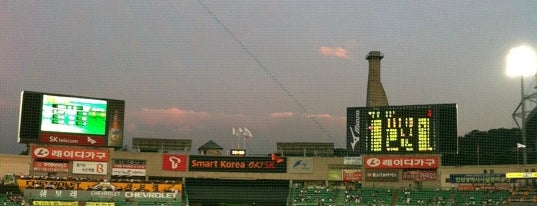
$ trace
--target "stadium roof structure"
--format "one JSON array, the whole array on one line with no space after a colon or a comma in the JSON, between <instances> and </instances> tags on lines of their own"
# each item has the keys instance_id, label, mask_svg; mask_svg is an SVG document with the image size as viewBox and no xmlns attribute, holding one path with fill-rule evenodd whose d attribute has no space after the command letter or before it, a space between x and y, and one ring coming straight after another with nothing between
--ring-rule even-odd
<instances>
[{"instance_id":1,"label":"stadium roof structure","mask_svg":"<svg viewBox=\"0 0 537 206\"><path fill-rule=\"evenodd\" d=\"M192 139L173 139L151 138L147 138L133 137L133 149L137 150L140 152L159 152L166 153L175 151L176 152L190 152L192 145Z\"/></svg>"},{"instance_id":2,"label":"stadium roof structure","mask_svg":"<svg viewBox=\"0 0 537 206\"><path fill-rule=\"evenodd\" d=\"M334 156L334 143L310 142L277 142L277 146L278 152L283 156Z\"/></svg>"},{"instance_id":3,"label":"stadium roof structure","mask_svg":"<svg viewBox=\"0 0 537 206\"><path fill-rule=\"evenodd\" d=\"M224 148L222 147L213 141L211 140L210 140L204 144L200 147L199 146L198 150L221 150Z\"/></svg>"}]
</instances>

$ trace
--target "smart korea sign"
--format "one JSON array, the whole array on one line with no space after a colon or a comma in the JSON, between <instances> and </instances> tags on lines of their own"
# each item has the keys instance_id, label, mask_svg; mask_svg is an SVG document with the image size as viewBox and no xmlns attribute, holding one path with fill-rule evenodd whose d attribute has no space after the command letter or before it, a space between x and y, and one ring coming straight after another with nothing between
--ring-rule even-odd
<instances>
[{"instance_id":1,"label":"smart korea sign","mask_svg":"<svg viewBox=\"0 0 537 206\"><path fill-rule=\"evenodd\" d=\"M285 173L287 165L286 158L273 155L270 157L243 157L221 156L189 156L189 171L223 172L254 172L271 173Z\"/></svg>"}]
</instances>

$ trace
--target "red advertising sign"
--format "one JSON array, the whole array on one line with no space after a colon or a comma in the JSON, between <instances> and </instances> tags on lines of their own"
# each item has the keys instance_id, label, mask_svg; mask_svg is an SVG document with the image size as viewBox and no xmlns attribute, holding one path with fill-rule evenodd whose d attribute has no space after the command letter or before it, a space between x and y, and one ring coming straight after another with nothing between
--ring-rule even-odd
<instances>
[{"instance_id":1,"label":"red advertising sign","mask_svg":"<svg viewBox=\"0 0 537 206\"><path fill-rule=\"evenodd\" d=\"M104 146L105 144L105 138L101 136L84 135L76 134L65 134L55 133L41 132L40 137L40 143L53 144L75 145L86 146Z\"/></svg>"},{"instance_id":2,"label":"red advertising sign","mask_svg":"<svg viewBox=\"0 0 537 206\"><path fill-rule=\"evenodd\" d=\"M342 172L342 180L346 182L357 182L362 181L362 174L361 170L351 169L343 169Z\"/></svg>"},{"instance_id":3,"label":"red advertising sign","mask_svg":"<svg viewBox=\"0 0 537 206\"><path fill-rule=\"evenodd\" d=\"M421 171L417 170L419 171L403 171L402 175L402 179L405 180L424 181L438 180L437 179L437 172L435 171Z\"/></svg>"},{"instance_id":4,"label":"red advertising sign","mask_svg":"<svg viewBox=\"0 0 537 206\"><path fill-rule=\"evenodd\" d=\"M49 162L42 162L37 161L33 162L33 170L35 171L54 172L68 172L69 168L69 163Z\"/></svg>"},{"instance_id":5,"label":"red advertising sign","mask_svg":"<svg viewBox=\"0 0 537 206\"><path fill-rule=\"evenodd\" d=\"M370 170L365 172L366 179L369 181L385 181L394 182L398 181L399 177L399 175L397 171L387 170Z\"/></svg>"},{"instance_id":6,"label":"red advertising sign","mask_svg":"<svg viewBox=\"0 0 537 206\"><path fill-rule=\"evenodd\" d=\"M189 156L189 171L218 172L237 172L260 173L286 173L287 165L286 161L288 157L281 157L273 153L270 157L248 157L226 156L217 156L197 155L193 155Z\"/></svg>"},{"instance_id":7,"label":"red advertising sign","mask_svg":"<svg viewBox=\"0 0 537 206\"><path fill-rule=\"evenodd\" d=\"M80 148L70 148L52 147L48 147L32 146L31 150L33 159L57 159L73 161L91 161L104 162L108 161L109 157L109 151L107 150L86 149Z\"/></svg>"},{"instance_id":8,"label":"red advertising sign","mask_svg":"<svg viewBox=\"0 0 537 206\"><path fill-rule=\"evenodd\" d=\"M166 171L186 171L187 165L188 164L186 155L174 154L164 154L163 156L162 169Z\"/></svg>"},{"instance_id":9,"label":"red advertising sign","mask_svg":"<svg viewBox=\"0 0 537 206\"><path fill-rule=\"evenodd\" d=\"M364 163L363 167L367 169L435 169L439 167L439 156L377 156L373 157L364 157Z\"/></svg>"}]
</instances>

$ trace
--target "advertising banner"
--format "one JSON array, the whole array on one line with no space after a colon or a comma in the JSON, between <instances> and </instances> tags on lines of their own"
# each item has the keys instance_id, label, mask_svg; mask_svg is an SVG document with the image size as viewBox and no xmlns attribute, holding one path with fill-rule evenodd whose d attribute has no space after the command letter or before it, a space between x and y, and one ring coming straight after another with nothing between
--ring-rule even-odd
<instances>
[{"instance_id":1,"label":"advertising banner","mask_svg":"<svg viewBox=\"0 0 537 206\"><path fill-rule=\"evenodd\" d=\"M309 157L288 157L287 160L287 168L288 173L313 173L313 158Z\"/></svg>"},{"instance_id":2,"label":"advertising banner","mask_svg":"<svg viewBox=\"0 0 537 206\"><path fill-rule=\"evenodd\" d=\"M533 178L537 178L537 172L510 172L505 174L506 178L520 179Z\"/></svg>"},{"instance_id":3,"label":"advertising banner","mask_svg":"<svg viewBox=\"0 0 537 206\"><path fill-rule=\"evenodd\" d=\"M105 145L105 141L104 137L92 135L83 135L79 134L79 135L63 133L59 133L41 132L40 137L40 141L41 143L52 144L59 144L72 145L85 146L83 145L92 146L103 146Z\"/></svg>"},{"instance_id":4,"label":"advertising banner","mask_svg":"<svg viewBox=\"0 0 537 206\"><path fill-rule=\"evenodd\" d=\"M109 151L105 149L93 149L73 148L51 147L31 146L31 154L33 159L54 159L58 160L81 161L95 161L104 162L108 161L109 157Z\"/></svg>"},{"instance_id":5,"label":"advertising banner","mask_svg":"<svg viewBox=\"0 0 537 206\"><path fill-rule=\"evenodd\" d=\"M44 162L37 161L33 162L33 169L34 171L53 172L68 172L69 170L69 163L53 162Z\"/></svg>"},{"instance_id":6,"label":"advertising banner","mask_svg":"<svg viewBox=\"0 0 537 206\"><path fill-rule=\"evenodd\" d=\"M107 163L103 162L98 162L78 161L73 161L72 164L73 165L72 172L74 174L87 174L102 175L106 175L107 173Z\"/></svg>"},{"instance_id":7,"label":"advertising banner","mask_svg":"<svg viewBox=\"0 0 537 206\"><path fill-rule=\"evenodd\" d=\"M368 170L370 171L366 171L366 180L369 181L382 181L397 182L399 178L398 179L399 176L397 171L383 170Z\"/></svg>"},{"instance_id":8,"label":"advertising banner","mask_svg":"<svg viewBox=\"0 0 537 206\"><path fill-rule=\"evenodd\" d=\"M181 201L181 193L173 192L134 192L126 191L128 192L118 191L94 191L72 190L56 190L34 189L28 189L23 191L24 195L23 195L26 200L39 200L43 202L47 200L64 201L104 201L108 202L112 200L121 201L125 201L128 199L135 199L139 202L151 202L174 201Z\"/></svg>"},{"instance_id":9,"label":"advertising banner","mask_svg":"<svg viewBox=\"0 0 537 206\"><path fill-rule=\"evenodd\" d=\"M327 174L327 180L332 181L341 181L343 180L343 176L342 169L338 168L329 168Z\"/></svg>"},{"instance_id":10,"label":"advertising banner","mask_svg":"<svg viewBox=\"0 0 537 206\"><path fill-rule=\"evenodd\" d=\"M242 172L251 173L249 172L258 173L285 173L287 165L285 157L281 157L274 155L270 157L245 157L223 156L205 156L197 155L195 156L189 156L189 171L221 172Z\"/></svg>"},{"instance_id":11,"label":"advertising banner","mask_svg":"<svg viewBox=\"0 0 537 206\"><path fill-rule=\"evenodd\" d=\"M342 180L346 182L358 182L362 181L362 174L361 170L353 169L345 169L343 170L342 171Z\"/></svg>"},{"instance_id":12,"label":"advertising banner","mask_svg":"<svg viewBox=\"0 0 537 206\"><path fill-rule=\"evenodd\" d=\"M95 97L85 97L62 94L55 94L27 91L21 91L21 108L19 122L19 134L18 141L21 143L29 143L40 142L38 143L61 145L94 146L98 147L105 146L119 148L123 146L123 133L125 101L99 98Z\"/></svg>"},{"instance_id":13,"label":"advertising banner","mask_svg":"<svg viewBox=\"0 0 537 206\"><path fill-rule=\"evenodd\" d=\"M107 115L108 117L106 122L108 130L107 131L107 146L111 147L120 148L123 146L124 138L124 123L125 105L125 101L121 100L108 100L107 111Z\"/></svg>"},{"instance_id":14,"label":"advertising banner","mask_svg":"<svg viewBox=\"0 0 537 206\"><path fill-rule=\"evenodd\" d=\"M113 202L87 202L86 201L85 206L115 206L115 203Z\"/></svg>"},{"instance_id":15,"label":"advertising banner","mask_svg":"<svg viewBox=\"0 0 537 206\"><path fill-rule=\"evenodd\" d=\"M112 188L126 190L130 190L134 188L141 190L155 192L182 192L182 183L156 183L152 184L131 182L107 182L85 181L71 181L49 180L16 179L20 190L35 189L42 188L43 185L50 185L59 190L71 190L76 192L78 190L94 190L100 188Z\"/></svg>"},{"instance_id":16,"label":"advertising banner","mask_svg":"<svg viewBox=\"0 0 537 206\"><path fill-rule=\"evenodd\" d=\"M187 161L187 155L177 154L163 154L162 167L163 170L168 171L186 171L188 162Z\"/></svg>"},{"instance_id":17,"label":"advertising banner","mask_svg":"<svg viewBox=\"0 0 537 206\"><path fill-rule=\"evenodd\" d=\"M415 171L403 171L402 176L402 180L406 180L423 181L432 181L437 180L437 172L435 171L427 171L417 170Z\"/></svg>"},{"instance_id":18,"label":"advertising banner","mask_svg":"<svg viewBox=\"0 0 537 206\"><path fill-rule=\"evenodd\" d=\"M347 165L362 165L362 158L361 156L359 157L344 157L344 164Z\"/></svg>"},{"instance_id":19,"label":"advertising banner","mask_svg":"<svg viewBox=\"0 0 537 206\"><path fill-rule=\"evenodd\" d=\"M502 173L500 174L450 174L450 183L509 183L511 180L506 177L506 174Z\"/></svg>"},{"instance_id":20,"label":"advertising banner","mask_svg":"<svg viewBox=\"0 0 537 206\"><path fill-rule=\"evenodd\" d=\"M364 163L363 167L367 169L435 169L439 167L439 156L376 156L374 157L364 157Z\"/></svg>"},{"instance_id":21,"label":"advertising banner","mask_svg":"<svg viewBox=\"0 0 537 206\"><path fill-rule=\"evenodd\" d=\"M78 206L78 202L76 201L71 202L57 201L34 201L33 200L32 205L37 206Z\"/></svg>"},{"instance_id":22,"label":"advertising banner","mask_svg":"<svg viewBox=\"0 0 537 206\"><path fill-rule=\"evenodd\" d=\"M121 164L113 164L112 167L112 175L115 176L146 176L146 166L144 165L139 165Z\"/></svg>"},{"instance_id":23,"label":"advertising banner","mask_svg":"<svg viewBox=\"0 0 537 206\"><path fill-rule=\"evenodd\" d=\"M511 190L511 187L509 183L488 184L478 184L472 183L474 184L458 184L457 186L457 190L460 191L477 191L475 190L484 191L494 191L503 190L507 191ZM524 191L520 191L518 192L514 192L513 196L516 195L524 196Z\"/></svg>"}]
</instances>

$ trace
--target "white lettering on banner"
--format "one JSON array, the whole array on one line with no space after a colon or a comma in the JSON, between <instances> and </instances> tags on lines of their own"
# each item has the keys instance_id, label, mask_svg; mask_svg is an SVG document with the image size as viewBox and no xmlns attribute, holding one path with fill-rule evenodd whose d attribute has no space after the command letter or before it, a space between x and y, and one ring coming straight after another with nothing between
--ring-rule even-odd
<instances>
[{"instance_id":1,"label":"white lettering on banner","mask_svg":"<svg viewBox=\"0 0 537 206\"><path fill-rule=\"evenodd\" d=\"M382 161L382 165L387 166L392 166L392 160L391 159L387 159Z\"/></svg>"},{"instance_id":2,"label":"white lettering on banner","mask_svg":"<svg viewBox=\"0 0 537 206\"><path fill-rule=\"evenodd\" d=\"M61 148L57 148L49 147L51 148L37 147L33 147L33 154L32 152L34 158L53 159L81 160L104 161L108 161L108 150L95 150L83 149Z\"/></svg>"},{"instance_id":3,"label":"white lettering on banner","mask_svg":"<svg viewBox=\"0 0 537 206\"><path fill-rule=\"evenodd\" d=\"M76 190L72 190L69 192L69 196L70 196L74 198L78 197L77 196L77 191Z\"/></svg>"},{"instance_id":4,"label":"white lettering on banner","mask_svg":"<svg viewBox=\"0 0 537 206\"><path fill-rule=\"evenodd\" d=\"M60 158L64 157L61 155L63 154L61 150L52 150L51 155L52 156Z\"/></svg>"},{"instance_id":5,"label":"white lettering on banner","mask_svg":"<svg viewBox=\"0 0 537 206\"><path fill-rule=\"evenodd\" d=\"M45 198L47 197L47 190L40 190L39 195L40 197Z\"/></svg>"},{"instance_id":6,"label":"white lettering on banner","mask_svg":"<svg viewBox=\"0 0 537 206\"><path fill-rule=\"evenodd\" d=\"M121 195L121 192L115 191L91 191L90 195L101 196L116 197Z\"/></svg>"},{"instance_id":7,"label":"white lettering on banner","mask_svg":"<svg viewBox=\"0 0 537 206\"><path fill-rule=\"evenodd\" d=\"M413 162L412 159L404 159L403 162L404 160L404 165L407 166L413 166Z\"/></svg>"},{"instance_id":8,"label":"white lettering on banner","mask_svg":"<svg viewBox=\"0 0 537 206\"><path fill-rule=\"evenodd\" d=\"M63 168L65 167L65 163L55 163L49 162L45 162L44 161L43 166L47 167L56 168Z\"/></svg>"},{"instance_id":9,"label":"white lettering on banner","mask_svg":"<svg viewBox=\"0 0 537 206\"><path fill-rule=\"evenodd\" d=\"M413 159L413 165L423 165L423 159Z\"/></svg>"},{"instance_id":10,"label":"white lettering on banner","mask_svg":"<svg viewBox=\"0 0 537 206\"><path fill-rule=\"evenodd\" d=\"M80 158L84 158L84 152L80 151L75 151L75 155L74 153L75 157Z\"/></svg>"},{"instance_id":11,"label":"white lettering on banner","mask_svg":"<svg viewBox=\"0 0 537 206\"><path fill-rule=\"evenodd\" d=\"M437 164L436 163L434 159L426 159L426 163L424 163L430 166Z\"/></svg>"},{"instance_id":12,"label":"white lettering on banner","mask_svg":"<svg viewBox=\"0 0 537 206\"><path fill-rule=\"evenodd\" d=\"M394 161L393 159L393 164L396 166L401 166L402 164L402 160L400 159L395 159Z\"/></svg>"},{"instance_id":13,"label":"white lettering on banner","mask_svg":"<svg viewBox=\"0 0 537 206\"><path fill-rule=\"evenodd\" d=\"M113 164L112 167L115 168L132 169L146 169L146 166L144 165L137 165L121 164Z\"/></svg>"},{"instance_id":14,"label":"white lettering on banner","mask_svg":"<svg viewBox=\"0 0 537 206\"><path fill-rule=\"evenodd\" d=\"M177 193L170 193L152 192L125 192L125 197L128 198L151 198L168 199L172 199L176 198Z\"/></svg>"},{"instance_id":15,"label":"white lettering on banner","mask_svg":"<svg viewBox=\"0 0 537 206\"><path fill-rule=\"evenodd\" d=\"M123 176L145 176L146 174L146 170L144 169L127 169L117 168L113 168L112 171L112 175Z\"/></svg>"},{"instance_id":16,"label":"white lettering on banner","mask_svg":"<svg viewBox=\"0 0 537 206\"><path fill-rule=\"evenodd\" d=\"M373 157L367 158L365 162L365 166L372 168L434 168L438 167L438 159L435 157L395 157L387 156L385 157Z\"/></svg>"}]
</instances>

